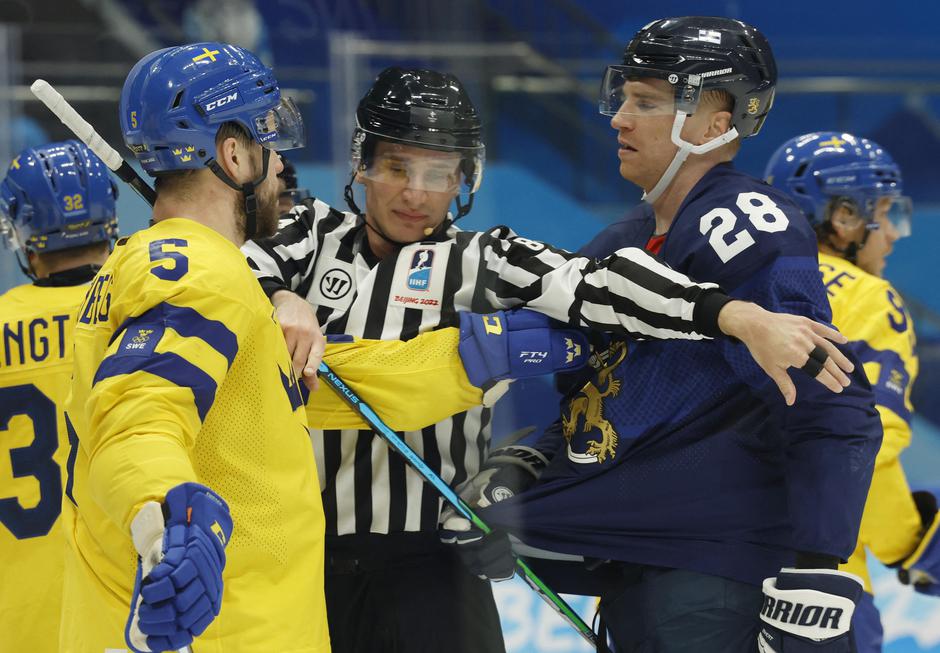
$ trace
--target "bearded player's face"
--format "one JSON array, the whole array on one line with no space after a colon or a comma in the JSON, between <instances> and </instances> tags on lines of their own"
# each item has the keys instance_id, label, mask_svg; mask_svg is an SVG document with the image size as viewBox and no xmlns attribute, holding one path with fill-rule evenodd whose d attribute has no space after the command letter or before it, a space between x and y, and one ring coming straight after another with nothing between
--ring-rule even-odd
<instances>
[{"instance_id":1,"label":"bearded player's face","mask_svg":"<svg viewBox=\"0 0 940 653\"><path fill-rule=\"evenodd\" d=\"M257 146L260 151L251 161L257 164L253 171L254 175L260 175L263 163L262 156L270 156L267 174L264 180L255 190L257 202L255 233L250 237L255 238L265 238L273 236L277 231L279 215L279 204L280 188L277 176L283 169L283 164L280 158L276 153ZM239 217L239 224L243 235L247 237L247 218L243 196L239 194L235 198L236 213Z\"/></svg>"}]
</instances>

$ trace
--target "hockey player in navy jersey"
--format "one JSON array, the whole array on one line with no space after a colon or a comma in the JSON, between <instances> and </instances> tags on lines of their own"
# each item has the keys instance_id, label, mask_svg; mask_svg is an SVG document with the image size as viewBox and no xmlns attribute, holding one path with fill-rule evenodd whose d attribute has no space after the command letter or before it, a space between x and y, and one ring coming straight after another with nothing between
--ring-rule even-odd
<instances>
[{"instance_id":1,"label":"hockey player in navy jersey","mask_svg":"<svg viewBox=\"0 0 940 653\"><path fill-rule=\"evenodd\" d=\"M800 397L790 408L736 341L692 342L635 341L616 338L596 353L592 374L563 401L558 452L532 489L481 511L489 525L512 529L527 545L597 561L594 576L602 578L600 612L618 651L723 653L736 652L850 651L849 623L862 587L857 577L836 570L851 555L882 432L870 388L858 364L850 386L836 396L810 381L820 362L813 360L791 376ZM599 258L625 246L646 247L673 268L692 277L716 281L734 297L756 302L769 309L830 321L830 309L819 277L815 234L800 211L785 194L732 168L740 140L757 134L773 102L777 69L768 43L758 29L726 18L685 17L651 22L627 44L622 65L609 66L602 85L601 109L617 132L620 175L646 190L645 204L595 238L582 252ZM560 590L590 593L598 590L581 570Z\"/></svg>"}]
</instances>

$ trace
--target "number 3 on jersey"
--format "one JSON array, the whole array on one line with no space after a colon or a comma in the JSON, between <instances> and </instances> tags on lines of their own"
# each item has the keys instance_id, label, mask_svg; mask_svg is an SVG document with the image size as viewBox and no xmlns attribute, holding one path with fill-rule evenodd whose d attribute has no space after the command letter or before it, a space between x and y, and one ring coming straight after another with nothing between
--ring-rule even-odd
<instances>
[{"instance_id":1,"label":"number 3 on jersey","mask_svg":"<svg viewBox=\"0 0 940 653\"><path fill-rule=\"evenodd\" d=\"M10 466L13 478L35 477L39 490L39 501L34 507L24 508L16 497L0 497L0 521L18 540L46 535L50 530L60 514L62 489L60 468L53 458L58 445L55 404L32 384L0 388L0 440L12 428L11 423L14 417L23 416L32 422L33 440L28 446L17 447L9 450Z\"/></svg>"},{"instance_id":2,"label":"number 3 on jersey","mask_svg":"<svg viewBox=\"0 0 940 653\"><path fill-rule=\"evenodd\" d=\"M700 232L704 235L709 234L708 241L724 264L732 258L755 243L754 237L744 228L729 236L735 228L738 216L728 208L715 208L700 218ZM760 231L773 233L785 230L789 223L787 216L767 195L755 192L744 192L739 194L736 200L737 208L746 215L752 225Z\"/></svg>"}]
</instances>

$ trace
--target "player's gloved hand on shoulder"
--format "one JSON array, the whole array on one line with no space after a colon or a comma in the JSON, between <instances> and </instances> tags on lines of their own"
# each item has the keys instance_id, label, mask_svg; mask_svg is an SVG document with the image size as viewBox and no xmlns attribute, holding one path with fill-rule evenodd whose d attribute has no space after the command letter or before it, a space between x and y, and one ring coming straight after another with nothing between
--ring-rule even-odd
<instances>
[{"instance_id":1,"label":"player's gloved hand on shoulder","mask_svg":"<svg viewBox=\"0 0 940 653\"><path fill-rule=\"evenodd\" d=\"M582 332L560 324L541 314L527 309L517 309L512 311L498 311L490 314L460 313L460 335L459 352L470 382L485 392L484 405L491 405L505 390L508 384L496 385L500 382L563 371L577 370L585 365L590 354L588 339Z\"/></svg>"},{"instance_id":2,"label":"player's gloved hand on shoulder","mask_svg":"<svg viewBox=\"0 0 940 653\"><path fill-rule=\"evenodd\" d=\"M807 569L783 568L775 578L765 579L763 585L764 600L760 616L762 623L758 639L758 650L762 653L853 653L855 648L850 629L855 606L863 591L862 580L853 574L830 569Z\"/></svg>"},{"instance_id":3,"label":"player's gloved hand on shoulder","mask_svg":"<svg viewBox=\"0 0 940 653\"><path fill-rule=\"evenodd\" d=\"M508 580L513 577L515 568L515 558L508 535L501 531L493 531L485 533L448 505L442 513L439 537L443 543L453 545L462 562L470 572L482 579L496 581Z\"/></svg>"},{"instance_id":4,"label":"player's gloved hand on shoulder","mask_svg":"<svg viewBox=\"0 0 940 653\"><path fill-rule=\"evenodd\" d=\"M163 503L149 502L141 508L131 525L133 541L140 557L125 635L126 642L135 653L175 650L188 645L207 628L220 611L223 587L222 574L225 564L225 548L230 538L233 525L227 504L209 488L196 483L183 483L172 488L167 494Z\"/></svg>"},{"instance_id":5,"label":"player's gloved hand on shoulder","mask_svg":"<svg viewBox=\"0 0 940 653\"><path fill-rule=\"evenodd\" d=\"M901 563L898 573L899 580L905 584L911 584L918 593L940 597L940 518L936 497L930 492L918 491L912 493L923 523L924 531L920 543L911 555Z\"/></svg>"}]
</instances>

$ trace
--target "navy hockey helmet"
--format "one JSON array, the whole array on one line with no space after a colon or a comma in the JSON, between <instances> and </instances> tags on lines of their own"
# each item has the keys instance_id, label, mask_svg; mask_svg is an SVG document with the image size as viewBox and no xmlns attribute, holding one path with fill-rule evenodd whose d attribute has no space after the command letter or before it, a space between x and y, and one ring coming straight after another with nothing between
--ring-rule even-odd
<instances>
[{"instance_id":1,"label":"navy hockey helmet","mask_svg":"<svg viewBox=\"0 0 940 653\"><path fill-rule=\"evenodd\" d=\"M629 82L651 78L665 81L673 88L674 101L659 112L675 116L670 139L680 149L655 186L647 191L644 199L653 203L668 186L689 154L705 154L739 137L746 138L758 133L773 103L777 74L776 65L768 41L756 28L737 20L719 17L690 16L656 20L641 28L625 48L622 63L607 67L600 89L599 107L601 114L613 116L619 113L636 113L625 94ZM682 139L681 132L685 121L696 109L705 90L724 90L732 98L731 127L728 132L704 144L696 145Z\"/></svg>"},{"instance_id":2,"label":"navy hockey helmet","mask_svg":"<svg viewBox=\"0 0 940 653\"><path fill-rule=\"evenodd\" d=\"M846 205L862 218L870 229L879 228L874 212L882 198L891 198L885 216L894 226L900 238L909 234L912 209L911 198L904 196L901 171L889 153L873 141L846 133L826 131L809 133L792 138L781 145L767 163L765 177L767 183L788 193L798 204L814 227L818 228L827 224L833 207L838 203Z\"/></svg>"},{"instance_id":3,"label":"navy hockey helmet","mask_svg":"<svg viewBox=\"0 0 940 653\"><path fill-rule=\"evenodd\" d=\"M638 32L625 48L621 65L609 66L605 75L600 101L602 114L611 115L616 114L622 103L622 90L624 82L631 78L655 77L668 81L675 89L675 110L689 114L694 112L703 90L718 89L725 91L733 98L732 125L740 137L745 138L758 133L773 103L777 74L776 64L767 39L754 27L735 19L698 16L662 19L652 22Z\"/></svg>"},{"instance_id":4,"label":"navy hockey helmet","mask_svg":"<svg viewBox=\"0 0 940 653\"><path fill-rule=\"evenodd\" d=\"M450 192L472 196L481 183L485 160L485 150L480 117L462 83L453 75L430 70L389 67L381 72L360 102L356 112L356 128L352 139L351 164L354 174L388 183L406 183L410 187L439 192ZM390 163L377 160L375 156L376 146L379 141L389 142L398 147L412 147L453 154L452 158L437 156L423 167L410 162L409 167L402 167L400 159ZM347 201L353 211L360 212L351 200L351 184L347 189ZM469 211L470 204L460 207L459 217ZM454 167L452 173L445 170L451 161Z\"/></svg>"}]
</instances>

